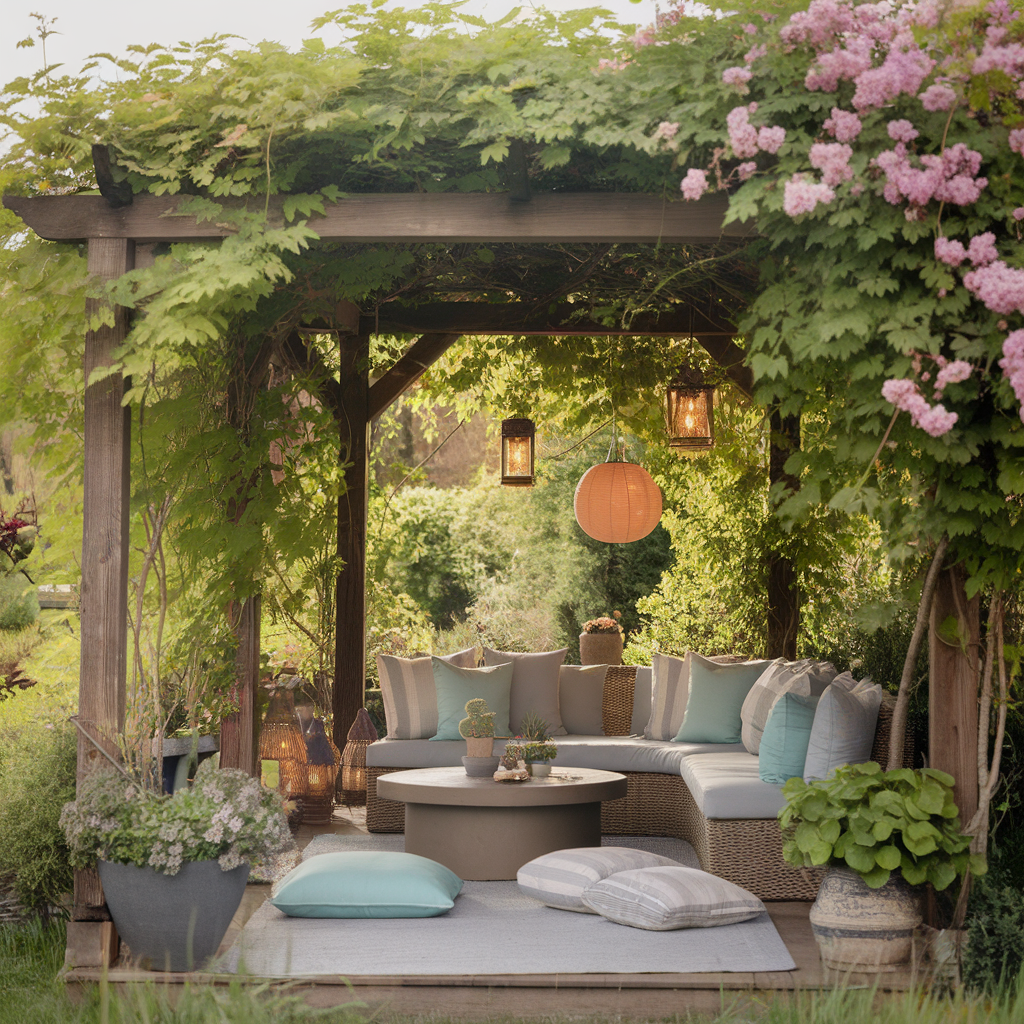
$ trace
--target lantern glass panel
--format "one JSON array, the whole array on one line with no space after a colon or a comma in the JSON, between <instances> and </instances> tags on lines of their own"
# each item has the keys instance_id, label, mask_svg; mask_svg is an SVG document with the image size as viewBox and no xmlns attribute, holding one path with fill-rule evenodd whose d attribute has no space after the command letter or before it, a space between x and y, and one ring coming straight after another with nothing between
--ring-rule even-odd
<instances>
[{"instance_id":1,"label":"lantern glass panel","mask_svg":"<svg viewBox=\"0 0 1024 1024\"><path fill-rule=\"evenodd\" d=\"M501 441L501 482L506 485L530 486L533 482L535 463L535 428L532 420L521 419L507 419L502 422Z\"/></svg>"},{"instance_id":2,"label":"lantern glass panel","mask_svg":"<svg viewBox=\"0 0 1024 1024\"><path fill-rule=\"evenodd\" d=\"M713 388L672 385L667 391L666 416L670 447L682 452L708 450L714 446L713 410Z\"/></svg>"}]
</instances>

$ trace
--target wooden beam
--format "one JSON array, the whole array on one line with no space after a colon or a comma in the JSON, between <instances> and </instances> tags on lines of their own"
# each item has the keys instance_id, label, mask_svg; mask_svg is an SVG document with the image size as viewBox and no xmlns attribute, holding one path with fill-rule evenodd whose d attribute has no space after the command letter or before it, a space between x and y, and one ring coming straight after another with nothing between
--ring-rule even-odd
<instances>
[{"instance_id":1,"label":"wooden beam","mask_svg":"<svg viewBox=\"0 0 1024 1024\"><path fill-rule=\"evenodd\" d=\"M121 405L126 383L117 372L96 383L87 383L94 370L115 363L114 352L123 344L128 330L128 312L119 306L113 310L113 325L87 331L85 339L84 471L82 578L80 594L81 641L78 724L112 756L118 757L118 737L124 723L127 657L127 613L130 411ZM122 239L89 239L87 262L89 273L100 281L114 280L133 268L134 244ZM94 920L108 917L97 873L76 871L74 920ZM78 745L78 779L104 761L95 745L80 734ZM100 300L88 299L86 305L87 318L98 315L104 307Z\"/></svg>"},{"instance_id":2,"label":"wooden beam","mask_svg":"<svg viewBox=\"0 0 1024 1024\"><path fill-rule=\"evenodd\" d=\"M716 311L687 306L658 314L639 314L631 320L628 328L618 325L611 326L591 319L574 303L562 303L549 310L537 312L527 303L438 302L414 307L405 307L393 302L382 306L376 315L361 317L361 329L367 333L436 333L451 331L463 335L568 336L595 337L614 336L692 337L699 342L743 393L749 396L753 391L753 376L745 361L745 351L734 343L735 328L717 315Z\"/></svg>"},{"instance_id":3,"label":"wooden beam","mask_svg":"<svg viewBox=\"0 0 1024 1024\"><path fill-rule=\"evenodd\" d=\"M978 807L978 773L977 750L978 718L978 689L977 662L980 655L980 604L978 595L968 600L965 589L966 572L962 563L940 572L931 612L929 636L929 766L949 773L955 778L954 794L962 822L967 823ZM966 651L957 643L948 643L940 637L940 628L950 617L956 620L958 633L966 643Z\"/></svg>"},{"instance_id":4,"label":"wooden beam","mask_svg":"<svg viewBox=\"0 0 1024 1024\"><path fill-rule=\"evenodd\" d=\"M426 334L419 338L388 372L370 386L368 398L368 416L371 421L377 418L402 394L412 386L422 375L461 335L454 333Z\"/></svg>"},{"instance_id":5,"label":"wooden beam","mask_svg":"<svg viewBox=\"0 0 1024 1024\"><path fill-rule=\"evenodd\" d=\"M308 225L324 240L354 243L378 242L441 243L470 242L628 242L704 244L754 237L753 223L723 225L729 197L717 193L695 202L671 201L655 195L620 193L534 194L529 202L516 202L504 193L404 193L396 194L357 194L325 206L325 216L311 218ZM3 203L39 235L51 241L123 236L138 242L220 239L234 233L230 225L215 219L198 222L194 216L179 214L179 208L191 197L137 195L132 205L113 210L102 196L70 195L25 198L5 195ZM246 209L262 213L265 199L254 197L250 200L224 199L219 202L226 210ZM272 196L269 205L271 226L282 226L285 196Z\"/></svg>"},{"instance_id":6,"label":"wooden beam","mask_svg":"<svg viewBox=\"0 0 1024 1024\"><path fill-rule=\"evenodd\" d=\"M340 334L340 392L343 415L339 420L342 459L349 465L345 472L345 492L338 498L337 553L343 564L336 583L335 673L332 706L334 740L339 749L344 749L348 731L365 700L366 584L365 574L369 465L368 363L369 359L369 335Z\"/></svg>"},{"instance_id":7,"label":"wooden beam","mask_svg":"<svg viewBox=\"0 0 1024 1024\"><path fill-rule=\"evenodd\" d=\"M255 697L259 683L260 661L260 626L261 600L259 595L254 595L241 602L231 601L228 614L232 630L238 642L235 664L234 692L237 700L238 711L222 719L220 733L220 766L237 768L255 776L259 775L256 754L258 733L255 720Z\"/></svg>"},{"instance_id":8,"label":"wooden beam","mask_svg":"<svg viewBox=\"0 0 1024 1024\"><path fill-rule=\"evenodd\" d=\"M796 660L797 642L800 622L801 600L796 567L789 556L777 550L770 550L768 554L768 574L766 591L767 607L767 643L765 657ZM769 484L783 483L790 492L798 489L799 481L784 470L785 463L792 452L800 447L800 416L783 416L775 410L770 417Z\"/></svg>"}]
</instances>

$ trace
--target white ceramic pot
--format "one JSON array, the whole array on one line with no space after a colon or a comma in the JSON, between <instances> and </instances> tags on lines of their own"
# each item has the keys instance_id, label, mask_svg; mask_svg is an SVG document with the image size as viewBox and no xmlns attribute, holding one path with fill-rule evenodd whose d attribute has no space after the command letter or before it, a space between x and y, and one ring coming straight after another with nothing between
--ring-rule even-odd
<instances>
[{"instance_id":1,"label":"white ceramic pot","mask_svg":"<svg viewBox=\"0 0 1024 1024\"><path fill-rule=\"evenodd\" d=\"M825 967L840 971L865 973L890 972L910 963L914 931L921 922L921 893L908 885L899 875L893 874L885 885L878 889L869 888L860 875L848 868L833 866L828 869L810 913L810 920Z\"/></svg>"},{"instance_id":2,"label":"white ceramic pot","mask_svg":"<svg viewBox=\"0 0 1024 1024\"><path fill-rule=\"evenodd\" d=\"M550 776L551 771L551 766L549 762L531 762L528 766L532 776L538 778Z\"/></svg>"},{"instance_id":3,"label":"white ceramic pot","mask_svg":"<svg viewBox=\"0 0 1024 1024\"><path fill-rule=\"evenodd\" d=\"M623 636L621 632L613 633L586 633L580 634L580 657L581 665L618 665L622 664Z\"/></svg>"}]
</instances>

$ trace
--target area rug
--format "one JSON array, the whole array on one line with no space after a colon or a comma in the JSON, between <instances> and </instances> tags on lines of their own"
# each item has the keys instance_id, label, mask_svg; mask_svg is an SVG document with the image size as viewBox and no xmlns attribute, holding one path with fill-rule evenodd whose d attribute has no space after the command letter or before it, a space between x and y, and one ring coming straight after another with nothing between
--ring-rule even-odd
<instances>
[{"instance_id":1,"label":"area rug","mask_svg":"<svg viewBox=\"0 0 1024 1024\"><path fill-rule=\"evenodd\" d=\"M654 932L617 925L600 917L552 909L521 893L515 881L467 882L449 914L427 919L321 920L289 918L267 902L257 910L214 970L272 978L320 976L415 976L625 973L769 972L795 970L795 964L767 913L747 922L715 928ZM402 835L318 836L305 851L304 857L337 850L401 850ZM629 837L605 837L603 845L627 845L651 850L695 866L693 849L679 840Z\"/></svg>"}]
</instances>

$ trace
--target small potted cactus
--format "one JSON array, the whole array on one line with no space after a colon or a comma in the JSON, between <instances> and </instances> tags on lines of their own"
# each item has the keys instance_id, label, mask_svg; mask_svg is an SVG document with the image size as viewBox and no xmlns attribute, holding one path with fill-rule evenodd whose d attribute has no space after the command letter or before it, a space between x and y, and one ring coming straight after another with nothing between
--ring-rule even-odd
<instances>
[{"instance_id":1,"label":"small potted cactus","mask_svg":"<svg viewBox=\"0 0 1024 1024\"><path fill-rule=\"evenodd\" d=\"M459 732L467 741L467 755L462 759L467 775L474 776L490 776L496 768L498 759L493 756L494 730L494 712L489 711L487 702L480 697L467 702L465 706L467 717L459 723Z\"/></svg>"}]
</instances>

